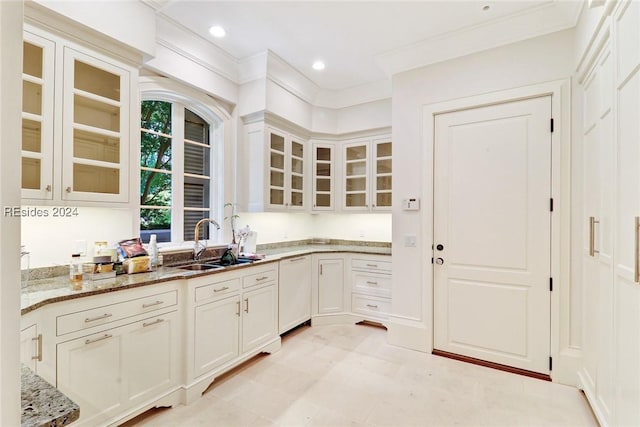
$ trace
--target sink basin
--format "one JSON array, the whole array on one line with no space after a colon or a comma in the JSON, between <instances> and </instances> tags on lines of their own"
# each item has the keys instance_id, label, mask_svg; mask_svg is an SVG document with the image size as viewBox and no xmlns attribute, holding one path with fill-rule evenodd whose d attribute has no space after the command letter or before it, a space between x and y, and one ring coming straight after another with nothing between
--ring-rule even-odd
<instances>
[{"instance_id":1,"label":"sink basin","mask_svg":"<svg viewBox=\"0 0 640 427\"><path fill-rule=\"evenodd\" d=\"M191 264L183 266L178 267L178 268L186 270L197 271L203 271L215 269L219 269L224 268L224 266L215 264L199 263L195 264Z\"/></svg>"},{"instance_id":2,"label":"sink basin","mask_svg":"<svg viewBox=\"0 0 640 427\"><path fill-rule=\"evenodd\" d=\"M241 259L237 259L235 264L230 264L226 265L222 264L220 261L216 261L209 264L223 267L227 267L237 265L247 264L253 262L253 260L244 258L239 258Z\"/></svg>"}]
</instances>

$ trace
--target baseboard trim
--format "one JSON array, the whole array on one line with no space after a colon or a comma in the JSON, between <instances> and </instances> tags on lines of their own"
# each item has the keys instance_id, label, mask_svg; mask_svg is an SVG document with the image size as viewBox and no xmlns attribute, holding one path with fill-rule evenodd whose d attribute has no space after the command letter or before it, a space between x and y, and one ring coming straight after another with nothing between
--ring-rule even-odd
<instances>
[{"instance_id":1,"label":"baseboard trim","mask_svg":"<svg viewBox=\"0 0 640 427\"><path fill-rule=\"evenodd\" d=\"M435 349L431 351L433 355L454 359L460 361L474 364L516 374L538 379L545 381L551 381L550 375L513 367L493 362L483 360L471 357Z\"/></svg>"}]
</instances>

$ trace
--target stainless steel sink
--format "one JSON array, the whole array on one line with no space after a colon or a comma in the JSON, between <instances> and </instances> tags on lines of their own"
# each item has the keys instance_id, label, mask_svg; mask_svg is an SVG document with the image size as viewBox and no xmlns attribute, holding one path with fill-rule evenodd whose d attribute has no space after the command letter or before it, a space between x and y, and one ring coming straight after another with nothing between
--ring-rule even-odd
<instances>
[{"instance_id":1,"label":"stainless steel sink","mask_svg":"<svg viewBox=\"0 0 640 427\"><path fill-rule=\"evenodd\" d=\"M178 267L177 268L186 270L197 271L203 271L215 269L220 269L224 268L224 266L215 264L201 263L196 263Z\"/></svg>"}]
</instances>

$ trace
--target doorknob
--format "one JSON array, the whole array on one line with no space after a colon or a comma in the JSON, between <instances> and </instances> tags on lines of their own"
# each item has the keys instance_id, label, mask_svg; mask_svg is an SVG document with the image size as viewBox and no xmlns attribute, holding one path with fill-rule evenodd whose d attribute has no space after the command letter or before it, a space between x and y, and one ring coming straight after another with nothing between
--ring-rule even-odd
<instances>
[{"instance_id":1,"label":"doorknob","mask_svg":"<svg viewBox=\"0 0 640 427\"><path fill-rule=\"evenodd\" d=\"M443 265L444 263L444 259L439 257L435 259L435 263L438 265Z\"/></svg>"}]
</instances>

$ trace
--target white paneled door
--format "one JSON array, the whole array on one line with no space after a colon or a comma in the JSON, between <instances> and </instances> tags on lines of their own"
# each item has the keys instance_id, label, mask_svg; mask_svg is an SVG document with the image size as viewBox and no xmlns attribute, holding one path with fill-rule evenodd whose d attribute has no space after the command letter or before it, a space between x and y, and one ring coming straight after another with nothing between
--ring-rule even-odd
<instances>
[{"instance_id":1,"label":"white paneled door","mask_svg":"<svg viewBox=\"0 0 640 427\"><path fill-rule=\"evenodd\" d=\"M551 175L551 96L541 97L436 115L435 121L434 190L434 349L545 374L549 374L550 338Z\"/></svg>"}]
</instances>

